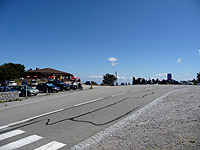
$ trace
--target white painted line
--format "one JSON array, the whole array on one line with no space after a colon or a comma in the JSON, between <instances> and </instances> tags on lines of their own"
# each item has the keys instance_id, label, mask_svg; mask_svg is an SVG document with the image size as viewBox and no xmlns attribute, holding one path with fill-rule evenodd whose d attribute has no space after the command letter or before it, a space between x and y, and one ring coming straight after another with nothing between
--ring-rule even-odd
<instances>
[{"instance_id":1,"label":"white painted line","mask_svg":"<svg viewBox=\"0 0 200 150\"><path fill-rule=\"evenodd\" d=\"M65 146L66 144L61 143L56 141L53 141L49 143L38 148L34 149L35 150L56 150Z\"/></svg>"},{"instance_id":2,"label":"white painted line","mask_svg":"<svg viewBox=\"0 0 200 150\"><path fill-rule=\"evenodd\" d=\"M141 91L141 89L139 89L137 90L132 91L129 93L138 92L136 91Z\"/></svg>"},{"instance_id":3,"label":"white painted line","mask_svg":"<svg viewBox=\"0 0 200 150\"><path fill-rule=\"evenodd\" d=\"M5 129L10 127L11 126L26 122L31 120L34 119L48 115L58 112L65 110L67 108L63 108L61 109L60 109L50 112L39 115L29 118L27 118L27 119L16 122L9 124L8 124L4 126L0 126L0 132L1 130L5 130ZM71 107L76 107L87 104L98 101L102 100L104 98L99 98L94 100L93 100L78 104L77 104ZM115 97L113 96L118 96L124 94L125 94L125 92L123 93L118 94L114 95L111 96ZM132 92L140 91L141 89L133 91ZM86 92L88 91L84 91L82 92Z\"/></svg>"},{"instance_id":4,"label":"white painted line","mask_svg":"<svg viewBox=\"0 0 200 150\"><path fill-rule=\"evenodd\" d=\"M91 149L90 147L91 145L95 145L96 143L100 143L101 140L106 139L109 135L113 135L111 134L120 130L126 126L132 121L137 119L141 114L150 109L159 103L165 98L171 94L176 92L179 91L183 90L184 89L179 89L177 90L171 91L158 98L150 103L146 105L137 111L125 118L111 126L101 131L95 135L90 137L87 139L75 145L68 150L80 150Z\"/></svg>"},{"instance_id":5,"label":"white painted line","mask_svg":"<svg viewBox=\"0 0 200 150\"><path fill-rule=\"evenodd\" d=\"M33 135L28 137L27 137L14 142L8 144L0 147L0 150L13 150L29 144L39 140L43 138L44 137L41 137L37 135Z\"/></svg>"},{"instance_id":6,"label":"white painted line","mask_svg":"<svg viewBox=\"0 0 200 150\"><path fill-rule=\"evenodd\" d=\"M19 130L13 130L15 131L11 131L3 134L0 134L0 141L14 136L25 133L25 131Z\"/></svg>"},{"instance_id":7,"label":"white painted line","mask_svg":"<svg viewBox=\"0 0 200 150\"><path fill-rule=\"evenodd\" d=\"M98 99L97 99L85 102L78 104L74 105L74 107L75 107L87 104L98 101L103 99L104 98L100 98Z\"/></svg>"},{"instance_id":8,"label":"white painted line","mask_svg":"<svg viewBox=\"0 0 200 150\"><path fill-rule=\"evenodd\" d=\"M5 129L3 128L8 128L10 126L4 125L6 126L0 126L0 130Z\"/></svg>"},{"instance_id":9,"label":"white painted line","mask_svg":"<svg viewBox=\"0 0 200 150\"><path fill-rule=\"evenodd\" d=\"M119 96L127 93L125 93L124 91L124 93L116 94L117 95L112 95L112 97Z\"/></svg>"},{"instance_id":10,"label":"white painted line","mask_svg":"<svg viewBox=\"0 0 200 150\"><path fill-rule=\"evenodd\" d=\"M29 121L33 119L35 119L39 117L45 116L53 113L59 112L64 110L65 108L61 109L60 109L50 112L46 113L36 116L23 120L16 122L3 126L0 127L0 130L3 130L11 126L15 125Z\"/></svg>"},{"instance_id":11,"label":"white painted line","mask_svg":"<svg viewBox=\"0 0 200 150\"><path fill-rule=\"evenodd\" d=\"M57 98L61 98L66 96L67 93L67 97L68 96L77 94L77 92L68 93L69 92L65 93L61 94L63 95L53 95L50 97L47 98L49 99L36 100L28 102L26 102L22 104L17 104L13 106L9 106L1 108L0 107L0 111L6 109L8 109L21 106L32 104L40 102L53 100ZM90 92L92 91L93 92L97 90L98 89L92 89L94 90L90 90L82 91L78 92L78 94ZM44 98L45 94L44 96L38 97L32 97L35 99L40 98Z\"/></svg>"}]
</instances>

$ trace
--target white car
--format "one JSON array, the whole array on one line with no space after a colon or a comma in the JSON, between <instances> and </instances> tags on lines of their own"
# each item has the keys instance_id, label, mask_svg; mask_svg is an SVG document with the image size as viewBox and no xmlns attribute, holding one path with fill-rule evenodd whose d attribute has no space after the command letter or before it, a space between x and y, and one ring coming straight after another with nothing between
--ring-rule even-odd
<instances>
[{"instance_id":1,"label":"white car","mask_svg":"<svg viewBox=\"0 0 200 150\"><path fill-rule=\"evenodd\" d=\"M30 85L33 86L37 86L38 84L36 80L31 80Z\"/></svg>"},{"instance_id":2,"label":"white car","mask_svg":"<svg viewBox=\"0 0 200 150\"><path fill-rule=\"evenodd\" d=\"M9 81L8 87L9 86L16 86L18 84L14 81Z\"/></svg>"}]
</instances>

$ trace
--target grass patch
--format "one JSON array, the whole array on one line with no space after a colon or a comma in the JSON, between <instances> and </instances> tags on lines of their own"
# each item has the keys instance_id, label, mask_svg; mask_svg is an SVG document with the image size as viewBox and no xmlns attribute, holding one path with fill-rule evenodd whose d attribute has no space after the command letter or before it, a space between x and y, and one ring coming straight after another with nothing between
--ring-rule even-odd
<instances>
[{"instance_id":1,"label":"grass patch","mask_svg":"<svg viewBox=\"0 0 200 150\"><path fill-rule=\"evenodd\" d=\"M22 99L16 99L14 100L10 100L4 101L0 101L0 103L12 102L15 101L22 101Z\"/></svg>"}]
</instances>

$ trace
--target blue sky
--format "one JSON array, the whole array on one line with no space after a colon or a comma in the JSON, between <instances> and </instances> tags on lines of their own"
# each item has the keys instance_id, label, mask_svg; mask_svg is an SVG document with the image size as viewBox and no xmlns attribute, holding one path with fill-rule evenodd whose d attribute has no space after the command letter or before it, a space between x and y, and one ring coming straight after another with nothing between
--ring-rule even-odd
<instances>
[{"instance_id":1,"label":"blue sky","mask_svg":"<svg viewBox=\"0 0 200 150\"><path fill-rule=\"evenodd\" d=\"M103 74L118 72L119 82L126 81L131 82L131 76L142 77L147 79L152 77L161 79L166 77L166 73L172 73L174 79L181 80L193 79L200 70L200 0L72 0L0 0L0 64L11 62L25 64L26 70L37 67L42 68L52 68L67 72L72 73L76 76L80 76L84 81L89 80L101 82Z\"/></svg>"}]
</instances>

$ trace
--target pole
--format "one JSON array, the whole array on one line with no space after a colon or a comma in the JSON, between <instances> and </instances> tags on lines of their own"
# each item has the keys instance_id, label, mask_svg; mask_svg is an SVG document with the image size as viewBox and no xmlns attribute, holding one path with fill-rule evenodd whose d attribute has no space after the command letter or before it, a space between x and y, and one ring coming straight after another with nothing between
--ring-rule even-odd
<instances>
[{"instance_id":1,"label":"pole","mask_svg":"<svg viewBox=\"0 0 200 150\"><path fill-rule=\"evenodd\" d=\"M26 99L27 97L27 84L26 86Z\"/></svg>"},{"instance_id":2,"label":"pole","mask_svg":"<svg viewBox=\"0 0 200 150\"><path fill-rule=\"evenodd\" d=\"M92 82L91 80L90 82L91 86L90 89L93 89Z\"/></svg>"},{"instance_id":3,"label":"pole","mask_svg":"<svg viewBox=\"0 0 200 150\"><path fill-rule=\"evenodd\" d=\"M115 71L116 81L116 87L118 85L117 80L117 71Z\"/></svg>"}]
</instances>

